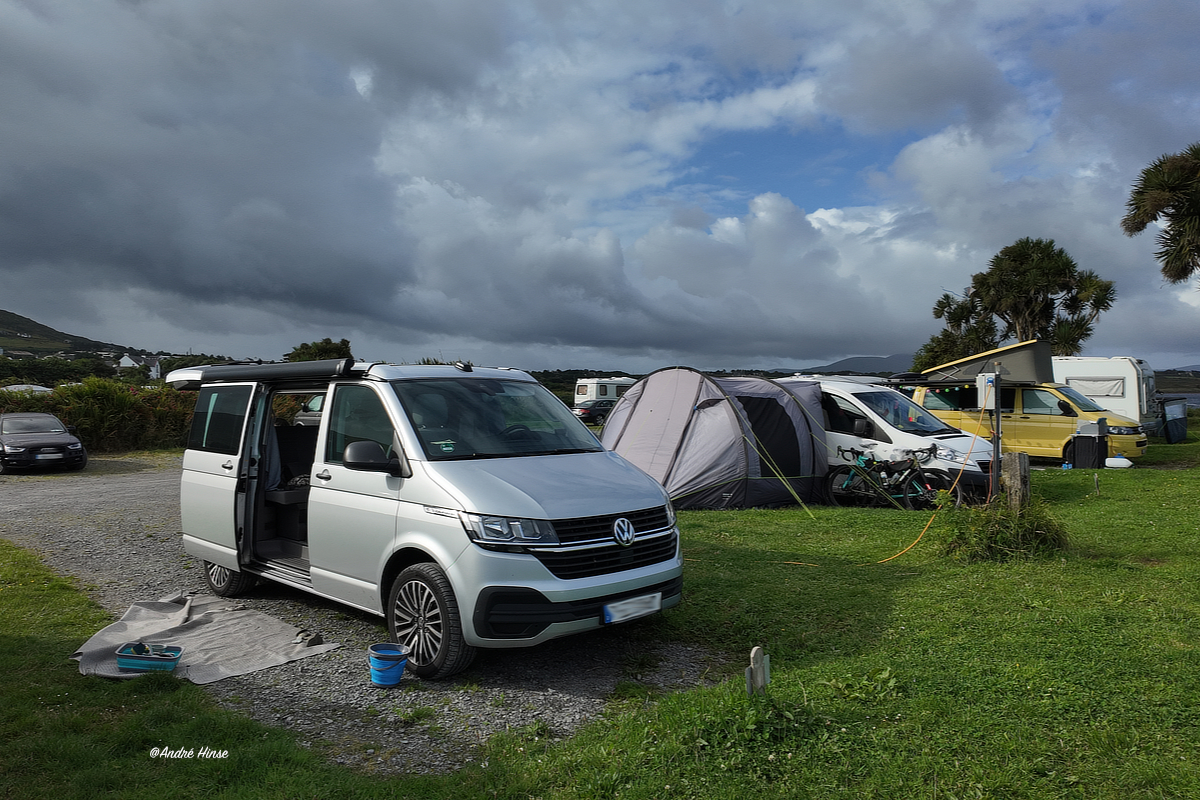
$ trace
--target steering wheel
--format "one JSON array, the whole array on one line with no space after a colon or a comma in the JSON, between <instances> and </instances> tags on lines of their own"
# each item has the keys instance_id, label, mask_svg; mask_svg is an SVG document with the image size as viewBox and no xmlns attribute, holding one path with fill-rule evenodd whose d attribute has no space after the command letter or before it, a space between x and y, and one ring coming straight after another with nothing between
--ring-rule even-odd
<instances>
[{"instance_id":1,"label":"steering wheel","mask_svg":"<svg viewBox=\"0 0 1200 800\"><path fill-rule=\"evenodd\" d=\"M499 436L504 437L517 433L523 433L532 434L531 428L523 424L513 424L503 429L499 434Z\"/></svg>"}]
</instances>

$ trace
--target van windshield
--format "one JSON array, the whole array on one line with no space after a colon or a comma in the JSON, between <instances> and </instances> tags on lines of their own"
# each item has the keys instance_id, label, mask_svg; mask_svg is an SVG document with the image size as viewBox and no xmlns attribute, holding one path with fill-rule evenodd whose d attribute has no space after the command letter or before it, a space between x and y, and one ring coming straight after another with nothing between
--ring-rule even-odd
<instances>
[{"instance_id":1,"label":"van windshield","mask_svg":"<svg viewBox=\"0 0 1200 800\"><path fill-rule=\"evenodd\" d=\"M896 429L920 435L926 435L956 431L927 410L899 392L887 390L865 392L855 392L854 397Z\"/></svg>"},{"instance_id":2,"label":"van windshield","mask_svg":"<svg viewBox=\"0 0 1200 800\"><path fill-rule=\"evenodd\" d=\"M1072 401L1081 411L1088 412L1098 412L1106 410L1095 402L1075 389L1067 386L1060 386L1056 388L1060 393Z\"/></svg>"},{"instance_id":3,"label":"van windshield","mask_svg":"<svg viewBox=\"0 0 1200 800\"><path fill-rule=\"evenodd\" d=\"M472 378L443 379L398 380L391 383L429 460L456 460L603 451L599 441L553 394L538 383Z\"/></svg>"}]
</instances>

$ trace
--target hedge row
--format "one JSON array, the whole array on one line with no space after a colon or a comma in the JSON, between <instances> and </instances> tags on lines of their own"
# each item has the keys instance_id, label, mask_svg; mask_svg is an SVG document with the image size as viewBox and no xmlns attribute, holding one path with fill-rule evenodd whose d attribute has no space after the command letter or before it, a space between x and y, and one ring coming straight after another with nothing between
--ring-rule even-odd
<instances>
[{"instance_id":1,"label":"hedge row","mask_svg":"<svg viewBox=\"0 0 1200 800\"><path fill-rule=\"evenodd\" d=\"M178 448L185 444L195 402L195 393L184 393L169 387L142 387L94 377L84 379L82 383L56 387L52 393L31 393L0 390L0 412L47 412L58 416L65 424L73 426L89 451L95 453Z\"/></svg>"}]
</instances>

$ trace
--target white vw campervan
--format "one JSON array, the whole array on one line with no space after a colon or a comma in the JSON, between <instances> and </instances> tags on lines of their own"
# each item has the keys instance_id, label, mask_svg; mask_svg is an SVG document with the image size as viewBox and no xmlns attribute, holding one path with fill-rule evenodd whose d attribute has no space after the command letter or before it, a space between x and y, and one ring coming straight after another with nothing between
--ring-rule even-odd
<instances>
[{"instance_id":1,"label":"white vw campervan","mask_svg":"<svg viewBox=\"0 0 1200 800\"><path fill-rule=\"evenodd\" d=\"M422 678L441 678L465 669L479 647L519 647L651 614L681 602L682 562L673 510L664 490L645 474L602 446L561 401L524 372L470 366L357 364L348 360L207 366L175 370L166 379L178 388L198 389L196 410L183 463L181 506L184 548L203 561L209 589L225 597L246 591L259 579L271 580L386 617L391 639L408 647L408 668ZM325 395L318 425L287 425L277 412L289 399Z\"/></svg>"}]
</instances>

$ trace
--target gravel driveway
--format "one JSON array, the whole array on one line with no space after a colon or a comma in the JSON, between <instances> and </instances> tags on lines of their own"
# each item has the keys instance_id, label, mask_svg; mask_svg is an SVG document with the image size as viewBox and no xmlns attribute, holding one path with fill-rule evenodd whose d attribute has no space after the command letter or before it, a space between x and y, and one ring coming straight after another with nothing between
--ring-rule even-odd
<instances>
[{"instance_id":1,"label":"gravel driveway","mask_svg":"<svg viewBox=\"0 0 1200 800\"><path fill-rule=\"evenodd\" d=\"M479 746L494 732L536 726L554 738L567 736L601 712L619 681L635 680L666 692L728 677L734 671L698 648L656 643L652 619L517 650L481 651L471 670L444 682L427 682L406 676L398 687L381 690L370 685L366 651L370 644L388 640L384 620L279 585L261 584L243 599L246 605L343 645L336 651L209 685L208 689L222 705L269 725L291 729L305 745L322 747L335 761L378 772L446 773L476 758ZM206 592L199 562L183 552L179 538L178 488L181 457L172 455L94 456L84 472L40 475L0 475L0 536L41 554L51 569L77 577L93 598L117 618L134 602L157 599L181 591Z\"/></svg>"}]
</instances>

